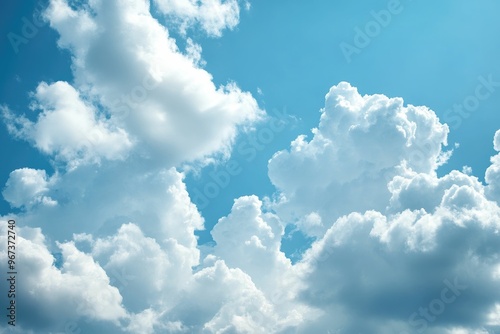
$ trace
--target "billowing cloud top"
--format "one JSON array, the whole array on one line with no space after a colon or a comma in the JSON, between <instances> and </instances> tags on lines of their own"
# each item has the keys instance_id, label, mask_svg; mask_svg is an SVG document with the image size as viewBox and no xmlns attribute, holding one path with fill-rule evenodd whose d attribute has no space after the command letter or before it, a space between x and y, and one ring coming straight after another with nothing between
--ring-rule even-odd
<instances>
[{"instance_id":1,"label":"billowing cloud top","mask_svg":"<svg viewBox=\"0 0 500 334\"><path fill-rule=\"evenodd\" d=\"M316 235L324 232L323 224L330 224L341 215L354 211L363 211L369 209L385 210L390 194L385 184L404 169L425 173L433 173L437 167L446 160L447 154L442 152L442 147L447 144L448 126L440 123L434 112L425 107L404 106L402 98L389 98L383 95L360 95L357 90L348 83L344 82L331 88L325 99L325 107L322 111L319 127L312 130L313 138L308 142L305 135L301 135L292 142L290 151L281 151L275 154L269 162L269 175L273 183L282 193L276 208L279 212L299 221L307 233Z\"/></svg>"}]
</instances>

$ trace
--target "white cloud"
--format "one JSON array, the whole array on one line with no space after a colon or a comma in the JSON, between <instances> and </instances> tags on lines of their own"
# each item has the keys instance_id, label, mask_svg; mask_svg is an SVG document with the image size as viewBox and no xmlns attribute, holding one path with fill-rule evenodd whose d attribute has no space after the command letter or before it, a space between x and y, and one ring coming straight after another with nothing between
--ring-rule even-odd
<instances>
[{"instance_id":1,"label":"white cloud","mask_svg":"<svg viewBox=\"0 0 500 334\"><path fill-rule=\"evenodd\" d=\"M22 228L17 228L17 255L16 268L18 273L16 282L17 292L16 299L18 306L18 320L25 329L32 328L39 332L45 332L52 329L63 329L66 322L83 317L87 318L93 321L110 321L116 324L126 317L126 312L121 303L122 298L118 290L114 287L109 285L109 278L99 264L94 261L92 257L77 250L72 242L58 244L63 257L63 266L59 269L53 265L54 258L48 249L45 239L40 229ZM1 228L2 232L0 238L3 244L7 244L7 221L2 221ZM0 254L2 271L7 272L7 251L3 249Z\"/></svg>"},{"instance_id":2,"label":"white cloud","mask_svg":"<svg viewBox=\"0 0 500 334\"><path fill-rule=\"evenodd\" d=\"M2 194L5 200L14 208L29 207L40 203L49 206L57 205L57 202L45 194L48 190L50 185L55 180L47 178L46 172L43 170L38 170L27 168L20 168L10 173L9 178L6 183L5 188Z\"/></svg>"},{"instance_id":3,"label":"white cloud","mask_svg":"<svg viewBox=\"0 0 500 334\"><path fill-rule=\"evenodd\" d=\"M215 87L210 74L196 65L200 62L200 46L188 43L187 55L182 54L166 28L150 15L149 2L127 0L93 1L75 11L63 0L52 0L45 14L51 26L60 34L59 46L70 50L73 56L74 88L83 96L109 115L108 122L126 133L136 144L135 153L153 163L171 166L187 161L199 160L218 153L228 154L238 128L255 122L264 114L251 94L241 91L234 82L220 87ZM204 6L218 6L213 2L207 2ZM179 0L178 4L189 2Z\"/></svg>"},{"instance_id":4,"label":"white cloud","mask_svg":"<svg viewBox=\"0 0 500 334\"><path fill-rule=\"evenodd\" d=\"M198 251L179 245L176 239L171 239L161 245L154 239L145 237L139 227L133 224L125 224L120 227L116 235L106 238L96 240L93 245L92 252L93 257L99 261L110 275L114 273L117 277L115 284L120 288L127 310L134 312L141 312L148 309L171 304L176 300L176 296L184 287L191 277L192 267L198 264Z\"/></svg>"},{"instance_id":5,"label":"white cloud","mask_svg":"<svg viewBox=\"0 0 500 334\"><path fill-rule=\"evenodd\" d=\"M355 213L340 218L306 254L303 261L298 266L302 268L307 285L302 292L302 300L321 309L326 314L317 322L303 325L301 332L311 332L311 327L332 328L344 327L344 332L395 333L421 331L429 328L431 333L448 333L447 329L458 326L479 329L488 323L488 316L494 309L500 295L496 293L500 281L492 275L500 253L500 209L471 187L453 185L445 191L441 203L432 215L423 210L405 211L387 217L377 212ZM449 292L441 292L451 284L457 286L456 296ZM444 293L447 302L432 302L441 299ZM425 307L431 320L426 320ZM334 319L329 314L337 314Z\"/></svg>"},{"instance_id":6,"label":"white cloud","mask_svg":"<svg viewBox=\"0 0 500 334\"><path fill-rule=\"evenodd\" d=\"M124 224L131 222L139 226L147 237L154 237L160 245L165 246L174 240L181 246L190 250L190 262L197 262L198 253L196 246L195 230L203 229L203 219L190 199L183 181L183 175L174 169L151 169L139 162L125 161L104 163L99 166L87 165L66 173L61 173L56 177L52 176L50 184L45 182L43 192L38 197L43 196L57 202L57 206L39 205L28 210L23 217L23 224L40 227L56 240L67 240L72 238L73 234L88 233L96 238L113 235ZM9 185L4 192L19 195ZM34 175L46 175L41 170ZM26 196L19 187L18 192ZM15 197L7 197L10 201Z\"/></svg>"},{"instance_id":7,"label":"white cloud","mask_svg":"<svg viewBox=\"0 0 500 334\"><path fill-rule=\"evenodd\" d=\"M220 219L211 232L216 243L217 243L213 250L213 254L224 261L228 267L240 269L247 274L258 289L263 292L267 299L276 306L276 312L282 321L279 327L291 326L300 323L304 317L310 313L307 307L295 301L297 287L301 284L296 278L296 274L289 260L280 249L284 228L280 219L275 214L262 212L262 202L255 196L247 196L236 199L229 215ZM264 328L257 332L265 332ZM278 330L274 327L273 331Z\"/></svg>"},{"instance_id":8,"label":"white cloud","mask_svg":"<svg viewBox=\"0 0 500 334\"><path fill-rule=\"evenodd\" d=\"M494 148L496 151L500 151L500 130L497 130L494 137Z\"/></svg>"},{"instance_id":9,"label":"white cloud","mask_svg":"<svg viewBox=\"0 0 500 334\"><path fill-rule=\"evenodd\" d=\"M242 91L233 81L216 88L210 74L198 66L204 64L201 58L201 47L188 38L185 55L181 52L166 28L151 15L148 1L129 0L97 1L71 6L64 0L52 0L44 14L46 19L59 35L58 46L71 52L74 82L40 83L33 95L33 107L42 111L35 123L22 116L17 116L7 108L2 107L5 120L12 134L34 143L37 148L74 168L83 162L99 163L102 158L113 160L126 158L130 154L137 154L152 164L172 166L188 161L208 162L210 156L220 154L228 155L239 128L244 128L262 118L264 114L251 94ZM239 4L235 2L203 1L201 5L187 1L163 3L162 8L172 10L171 15L184 19L181 8L193 6L199 13L191 18L203 21L204 27L220 35L222 27L234 27L238 22ZM227 12L227 17L220 15L220 8ZM63 122L67 127L57 126ZM193 24L189 19L185 24Z\"/></svg>"},{"instance_id":10,"label":"white cloud","mask_svg":"<svg viewBox=\"0 0 500 334\"><path fill-rule=\"evenodd\" d=\"M187 332L194 333L260 333L277 332L281 328L285 326L288 319L280 319L274 306L266 298L264 294L255 287L249 276L239 269L229 269L223 261L216 261L214 265L203 269L195 274L193 283L185 296L172 311L170 316L180 319L188 328Z\"/></svg>"},{"instance_id":11,"label":"white cloud","mask_svg":"<svg viewBox=\"0 0 500 334\"><path fill-rule=\"evenodd\" d=\"M496 200L499 205L500 203L500 153L490 158L492 163L486 171L485 180L488 185L486 189L487 193L491 199ZM498 152L500 152L500 130L496 131L493 144L494 144L494 149Z\"/></svg>"},{"instance_id":12,"label":"white cloud","mask_svg":"<svg viewBox=\"0 0 500 334\"><path fill-rule=\"evenodd\" d=\"M360 95L356 89L345 81L331 88L325 99L325 107L322 111L319 127L312 130L314 136L309 142L304 135L298 136L291 144L290 150L277 152L269 162L269 177L281 193L276 208L279 214L293 220L299 220L312 213L318 214L324 227L319 229L316 223L311 231L305 223L300 225L306 228L304 232L314 235L321 235L339 216L354 211L363 211L369 209L383 210L390 196L386 185L403 167L417 172L430 173L447 158L441 148L447 144L448 127L440 123L434 112L425 107L404 106L402 98L389 98L383 95Z\"/></svg>"},{"instance_id":13,"label":"white cloud","mask_svg":"<svg viewBox=\"0 0 500 334\"><path fill-rule=\"evenodd\" d=\"M440 203L445 192L452 186L468 186L483 195L483 186L476 177L459 172L455 170L439 179L435 174L417 173L410 170L404 170L401 174L397 176L389 183L388 187L391 193L390 208L392 212L398 212L406 209L415 210L423 209L427 212L433 212Z\"/></svg>"},{"instance_id":14,"label":"white cloud","mask_svg":"<svg viewBox=\"0 0 500 334\"><path fill-rule=\"evenodd\" d=\"M112 160L125 158L132 144L126 132L122 129L115 126L98 114L94 107L83 101L76 90L66 82L59 81L49 85L44 82L39 84L34 95L36 103L34 108L41 110L36 122L32 122L24 117L16 118L12 115L7 115L9 129L16 136L30 141L41 151L69 164L70 169L77 167L80 163L89 162L100 162L101 157Z\"/></svg>"},{"instance_id":15,"label":"white cloud","mask_svg":"<svg viewBox=\"0 0 500 334\"><path fill-rule=\"evenodd\" d=\"M233 29L239 22L239 18L240 8L237 0L154 0L161 12L180 24L181 32L186 33L187 28L195 24L199 24L202 29L210 36L216 37L220 37L224 29ZM245 7L248 11L248 2Z\"/></svg>"},{"instance_id":16,"label":"white cloud","mask_svg":"<svg viewBox=\"0 0 500 334\"><path fill-rule=\"evenodd\" d=\"M259 288L272 291L282 283L279 273L283 274L291 269L291 263L280 250L281 240L284 230L279 218L270 213L261 212L262 203L256 196L237 198L230 213L227 217L222 217L212 230L211 233L217 245L214 249L214 254L220 257L231 267L240 268L250 275ZM272 281L277 279L281 282Z\"/></svg>"},{"instance_id":17,"label":"white cloud","mask_svg":"<svg viewBox=\"0 0 500 334\"><path fill-rule=\"evenodd\" d=\"M313 130L314 138L308 142L301 135L292 143L290 151L279 151L269 162L270 178L280 191L278 199L273 206L281 219L296 218L292 222L303 231L319 237L292 271L299 275L301 284L296 302L308 305L323 313L321 317L305 320L296 328L299 333L321 332L346 333L411 333L425 330L429 333L442 334L457 331L494 333L497 329L498 277L496 270L500 253L500 208L492 199L493 170L497 161L493 157L490 169L490 184L487 188L474 176L455 171L438 178L435 170L443 160L442 145L446 143L447 127L440 124L434 113L424 107L402 106L402 101L378 95L361 97L349 84L342 83L330 90L318 129ZM449 285L455 286L457 293L451 302Z\"/></svg>"}]
</instances>

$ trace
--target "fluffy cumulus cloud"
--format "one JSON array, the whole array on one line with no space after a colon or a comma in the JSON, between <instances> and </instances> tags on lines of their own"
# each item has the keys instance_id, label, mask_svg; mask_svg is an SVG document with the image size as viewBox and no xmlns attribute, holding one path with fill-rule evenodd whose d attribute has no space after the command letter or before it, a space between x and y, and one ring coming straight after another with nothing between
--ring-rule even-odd
<instances>
[{"instance_id":1,"label":"fluffy cumulus cloud","mask_svg":"<svg viewBox=\"0 0 500 334\"><path fill-rule=\"evenodd\" d=\"M183 181L183 175L174 169L149 169L141 164L129 160L124 162L107 163L100 166L88 165L66 173L59 173L47 178L45 171L29 169L19 169L12 172L3 191L4 197L13 207L20 207L25 210L23 221L31 226L37 226L49 231L56 240L70 240L74 234L88 233L98 236L110 236L123 224L132 222L140 226L147 236L153 236L162 242L167 243L175 239L177 243L193 251L192 257L197 257L195 230L203 229L203 219L190 199Z\"/></svg>"},{"instance_id":2,"label":"fluffy cumulus cloud","mask_svg":"<svg viewBox=\"0 0 500 334\"><path fill-rule=\"evenodd\" d=\"M32 122L3 107L11 132L34 143L42 151L60 158L71 167L80 163L82 159L93 162L102 158L109 160L122 159L129 154L139 155L153 164L174 165L187 161L203 160L215 154L228 154L238 130L258 120L264 114L251 94L244 92L233 82L216 88L210 74L199 66L201 47L190 40L184 54L179 48L166 27L151 15L149 1L125 0L93 1L77 6L62 0L52 0L43 15L59 35L58 46L71 52L74 82L40 83L33 96L33 107L40 111L38 119ZM239 7L236 2L220 4L209 1L200 5L218 13L218 7ZM187 0L174 1L171 8L198 7ZM238 16L231 18L231 26L238 22ZM60 127L61 122L68 126Z\"/></svg>"},{"instance_id":3,"label":"fluffy cumulus cloud","mask_svg":"<svg viewBox=\"0 0 500 334\"><path fill-rule=\"evenodd\" d=\"M214 250L214 255L222 258L228 265L241 268L252 277L257 285L267 291L273 291L284 284L278 274L291 270L291 263L280 250L281 240L284 232L284 228L278 217L270 213L262 213L262 202L255 196L237 198L229 216L220 219L212 231L213 238L217 245ZM281 282L271 281L277 279Z\"/></svg>"},{"instance_id":4,"label":"fluffy cumulus cloud","mask_svg":"<svg viewBox=\"0 0 500 334\"><path fill-rule=\"evenodd\" d=\"M103 268L89 255L78 250L72 242L57 244L64 260L62 267L57 269L54 265L54 257L48 249L46 240L40 229L26 227L18 230L17 239L17 271L23 274L17 276L17 288L16 298L18 306L18 317L27 319L19 324L25 330L36 330L36 332L46 332L58 326L62 333L67 324L83 317L89 321L105 321L113 323L117 323L127 315L122 303L122 297L116 287L110 285L110 280ZM2 219L2 233L0 239L7 245L7 222ZM2 259L2 269L7 272L7 251L3 249L0 255Z\"/></svg>"},{"instance_id":5,"label":"fluffy cumulus cloud","mask_svg":"<svg viewBox=\"0 0 500 334\"><path fill-rule=\"evenodd\" d=\"M321 311L322 315L303 321L297 328L300 333L329 331L333 333L496 333L499 329L499 301L500 209L497 203L495 171L498 163L495 155L486 174L487 187L474 176L457 171L438 177L435 169L445 162L448 153L443 152L448 130L430 109L403 105L401 100L378 95L362 96L346 82L330 89L318 128L313 130L314 136L308 143L302 135L292 142L290 150L276 153L269 163L269 175L279 191L276 201L270 204L284 217L297 219L295 226L318 238L293 269L301 284L294 300ZM497 150L499 135L497 131L494 144Z\"/></svg>"},{"instance_id":6,"label":"fluffy cumulus cloud","mask_svg":"<svg viewBox=\"0 0 500 334\"><path fill-rule=\"evenodd\" d=\"M2 194L5 200L14 208L26 207L30 207L40 203L46 205L56 205L57 203L48 196L44 194L49 190L49 186L52 181L48 179L45 170L36 170L28 168L22 168L11 172L9 178L6 183L5 188Z\"/></svg>"},{"instance_id":7,"label":"fluffy cumulus cloud","mask_svg":"<svg viewBox=\"0 0 500 334\"><path fill-rule=\"evenodd\" d=\"M277 331L285 320L278 317L276 308L254 284L249 276L240 269L231 269L222 261L216 261L214 264L194 274L194 281L181 300L171 312L169 316L180 319L186 328L186 333L263 333Z\"/></svg>"},{"instance_id":8,"label":"fluffy cumulus cloud","mask_svg":"<svg viewBox=\"0 0 500 334\"><path fill-rule=\"evenodd\" d=\"M296 278L296 272L291 263L280 250L281 240L284 233L284 226L277 215L267 212L263 212L262 203L255 195L236 199L229 215L220 219L211 232L216 243L212 253L205 261L209 263L217 259L222 259L230 267L241 269L250 276L256 287L262 291L271 302L277 307L276 312L281 320L274 323L272 327L274 333L298 324L306 317L315 313L305 305L295 301L296 294L300 283Z\"/></svg>"},{"instance_id":9,"label":"fluffy cumulus cloud","mask_svg":"<svg viewBox=\"0 0 500 334\"><path fill-rule=\"evenodd\" d=\"M59 35L58 45L72 53L73 82L40 83L32 94L35 117L22 116L3 105L3 118L11 134L32 144L52 160L55 172L26 168L11 171L2 193L14 212L1 218L0 243L7 244L7 219L17 220L18 317L16 331L22 333L373 333L490 334L500 332L500 154L493 156L483 184L476 175L457 171L438 176L437 169L452 154L446 150L448 129L429 108L405 105L401 98L361 94L345 81L329 89L319 123L309 140L303 134L269 160L269 176L276 189L276 196L265 200L252 195L236 198L231 209L210 231L215 244L199 246L195 232L204 228L204 220L191 198L178 167L185 163L204 162L230 152L235 137L263 115L253 97L232 83L216 88L209 73L201 68L201 47L184 35L187 48L181 52L167 29L180 27L184 34L199 27L212 37L238 24L240 10L238 1L156 0L163 25L151 15L148 0L91 0L86 3L51 0L44 16ZM281 250L287 224L315 238L298 262L292 263ZM0 249L0 269L6 273L8 252ZM494 137L494 149L500 152L500 130ZM4 322L0 332L7 332Z\"/></svg>"},{"instance_id":10,"label":"fluffy cumulus cloud","mask_svg":"<svg viewBox=\"0 0 500 334\"><path fill-rule=\"evenodd\" d=\"M300 135L292 142L289 150L277 152L269 162L269 176L274 185L281 191L276 202L276 210L298 224L307 234L319 236L339 217L353 211L363 211L369 209L384 210L390 195L385 184L403 169L410 169L416 172L430 173L446 160L448 154L442 150L447 143L448 126L440 123L434 112L425 107L405 106L401 98L389 98L383 95L360 95L355 87L345 82L332 87L326 96L318 128L312 130L313 138L308 142L305 135Z\"/></svg>"},{"instance_id":11,"label":"fluffy cumulus cloud","mask_svg":"<svg viewBox=\"0 0 500 334\"><path fill-rule=\"evenodd\" d=\"M498 289L500 282L498 278L500 229L500 210L496 204L486 199L480 192L468 185L453 185L444 191L440 203L429 213L424 209L413 210L407 209L396 214L385 216L378 212L353 213L340 218L306 254L300 266L307 287L301 292L301 298L323 310L325 314L321 320L309 325L333 328L344 328L344 333L410 333L427 331L431 333L448 333L450 328L464 328L470 330L477 330L489 325L492 334L498 329Z\"/></svg>"},{"instance_id":12,"label":"fluffy cumulus cloud","mask_svg":"<svg viewBox=\"0 0 500 334\"><path fill-rule=\"evenodd\" d=\"M83 101L78 92L66 82L59 82L49 84L43 82L39 84L34 95L36 103L35 107L41 111L35 123L22 116L17 118L6 107L4 110L9 130L17 137L29 140L41 151L47 154L55 156L56 160L69 164L69 168L74 168L83 162L99 162L102 157L110 160L123 159L129 150L132 144L127 134L122 128L116 127L98 114L93 106Z\"/></svg>"}]
</instances>

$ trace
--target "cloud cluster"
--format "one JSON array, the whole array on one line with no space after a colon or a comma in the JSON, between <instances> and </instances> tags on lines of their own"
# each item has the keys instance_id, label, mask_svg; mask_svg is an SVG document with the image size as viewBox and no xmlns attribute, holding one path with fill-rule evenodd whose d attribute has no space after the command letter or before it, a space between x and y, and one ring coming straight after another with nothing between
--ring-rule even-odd
<instances>
[{"instance_id":1,"label":"cloud cluster","mask_svg":"<svg viewBox=\"0 0 500 334\"><path fill-rule=\"evenodd\" d=\"M64 260L62 267L59 269L54 266L54 258L48 249L45 238L40 229L26 227L18 230L17 241L17 271L22 274L18 274L16 300L18 308L19 325L26 330L33 329L40 333L57 328L62 332L66 323L77 319L84 318L94 321L102 321L117 322L127 314L121 303L123 299L118 289L109 284L109 278L97 262L89 255L78 250L72 242L58 244ZM1 241L7 245L7 221L2 221ZM7 263L7 253L3 250L1 254L2 262ZM2 265L2 269L7 270L6 266Z\"/></svg>"},{"instance_id":2,"label":"cloud cluster","mask_svg":"<svg viewBox=\"0 0 500 334\"><path fill-rule=\"evenodd\" d=\"M360 96L356 88L345 82L331 88L325 99L325 106L322 110L319 126L312 130L313 138L308 142L305 135L298 136L291 144L291 149L277 152L269 162L269 176L272 182L280 191L275 208L279 213L303 227L305 233L316 236L320 235L340 216L355 211L364 211L370 209L384 210L390 194L385 184L403 169L410 169L416 172L431 173L441 164L446 161L448 154L442 150L447 143L448 126L440 123L434 112L425 107L404 106L402 98L389 98L381 94Z\"/></svg>"},{"instance_id":3,"label":"cloud cluster","mask_svg":"<svg viewBox=\"0 0 500 334\"><path fill-rule=\"evenodd\" d=\"M216 88L210 74L198 66L200 47L191 41L185 53L181 52L166 28L151 15L149 1L124 0L94 1L74 8L64 0L52 0L44 14L51 27L59 34L58 46L71 52L74 82L41 83L33 95L33 108L41 111L36 122L30 122L24 117L17 117L11 112L7 112L11 132L33 142L42 151L62 160L71 167L81 164L81 160L96 162L99 158L122 159L128 154L138 155L152 164L172 166L188 161L201 161L217 154L228 154L239 128L244 128L261 118L264 114L251 94L241 91L234 82ZM238 3L219 4L208 2L202 6L217 7L234 6ZM175 2L181 4L191 4L186 0ZM230 22L238 23L238 16Z\"/></svg>"},{"instance_id":4,"label":"cloud cluster","mask_svg":"<svg viewBox=\"0 0 500 334\"><path fill-rule=\"evenodd\" d=\"M440 123L434 112L424 107L404 106L402 99L391 99L382 95L362 96L347 83L340 83L328 92L318 129L313 129L314 136L308 143L302 135L292 142L290 150L277 152L269 162L269 176L278 189L278 195L271 205L283 219L290 219L301 231L318 238L294 268L303 285L296 300L321 310L324 314L312 321L305 321L298 328L299 332L318 332L326 330L339 333L453 333L458 331L494 333L498 329L499 275L500 208L496 202L498 156L492 157L492 164L486 172L486 187L474 176L457 171L438 177L435 171L451 153L442 151L447 142L448 127ZM494 144L497 149L499 135L497 131Z\"/></svg>"},{"instance_id":5,"label":"cloud cluster","mask_svg":"<svg viewBox=\"0 0 500 334\"><path fill-rule=\"evenodd\" d=\"M500 153L493 157L483 185L477 177L456 170L438 177L436 171L452 153L446 150L448 129L429 108L406 105L401 98L361 94L345 81L329 89L319 124L309 142L303 134L293 141L289 150L278 151L269 162L269 176L277 191L275 198L262 200L253 195L236 198L229 214L220 218L211 233L216 244L199 246L194 231L203 229L204 219L191 199L178 166L184 162L207 161L219 154L228 154L237 133L263 116L253 97L232 84L216 88L209 73L199 67L201 48L190 40L185 54L181 52L165 27L151 15L148 0L92 0L84 5L52 0L44 15L60 36L58 45L72 52L74 82L40 83L33 95L32 109L40 111L35 119L17 115L7 107L2 107L4 119L12 135L28 141L54 161L55 174L29 168L13 170L2 193L16 213L1 218L0 242L6 244L6 219L17 219L19 296L18 332L31 333L95 332L100 333L414 333L494 333L500 331ZM199 24L209 35L218 36L238 23L239 7L237 1L156 1L170 24L180 24L183 30ZM288 223L316 239L295 265L280 250ZM7 251L0 250L0 269L6 272ZM494 137L494 149L500 152L500 130Z\"/></svg>"},{"instance_id":6,"label":"cloud cluster","mask_svg":"<svg viewBox=\"0 0 500 334\"><path fill-rule=\"evenodd\" d=\"M242 269L228 267L223 260L214 258L201 263L194 230L203 229L203 219L189 197L181 173L172 167L183 162L201 161L217 154L228 154L238 131L258 120L264 113L250 94L243 92L233 83L216 88L209 73L199 67L201 48L190 40L185 54L180 51L166 28L151 16L148 1L93 1L83 4L52 0L44 14L51 27L59 33L59 46L72 52L74 82L40 83L32 96L32 109L39 112L34 120L18 115L7 107L2 107L5 122L12 136L28 141L52 159L56 172L49 177L45 171L25 168L12 171L2 195L14 207L22 209L18 216L13 216L23 228L19 230L19 271L23 273L18 285L23 287L18 303L31 306L19 314L18 327L24 332L64 332L75 330L112 333L199 332L243 331L263 332L280 322L272 305ZM189 23L195 18L210 35L220 35L221 29L234 27L238 21L239 8L236 2L221 3L205 2L194 13L167 12ZM286 263L285 256L279 250L279 239L282 233L278 227L272 249ZM221 8L228 12L224 19L213 15ZM7 260L7 252L1 251L2 269ZM187 0L177 4L193 5Z\"/></svg>"},{"instance_id":7,"label":"cloud cluster","mask_svg":"<svg viewBox=\"0 0 500 334\"><path fill-rule=\"evenodd\" d=\"M378 212L352 213L339 219L309 250L300 264L307 287L301 292L301 298L325 311L322 326L345 328L345 333L369 332L374 333L407 333L422 332L428 329L433 333L446 333L452 328L479 329L489 325L498 326L498 288L500 284L498 273L500 254L500 208L493 202L486 199L481 189L476 189L470 185L453 184L446 187L442 183L449 182L443 178L404 190L422 196L435 196L432 184L440 184L445 188L438 204L428 212L424 209L408 209L386 216ZM491 326L490 330L499 329Z\"/></svg>"}]
</instances>

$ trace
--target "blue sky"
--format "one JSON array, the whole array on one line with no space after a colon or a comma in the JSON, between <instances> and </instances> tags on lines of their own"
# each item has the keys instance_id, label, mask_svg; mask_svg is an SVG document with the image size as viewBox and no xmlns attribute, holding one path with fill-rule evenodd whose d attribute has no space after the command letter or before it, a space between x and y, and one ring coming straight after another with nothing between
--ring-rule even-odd
<instances>
[{"instance_id":1,"label":"blue sky","mask_svg":"<svg viewBox=\"0 0 500 334\"><path fill-rule=\"evenodd\" d=\"M20 302L31 303L35 317L19 313L20 332L64 332L67 326L89 331L126 332L171 332L406 333L425 328L428 333L496 333L500 325L500 298L496 293L486 298L482 286L498 290L498 255L499 197L500 99L500 43L496 42L500 29L500 3L493 0L396 1L218 1L161 0L59 1L7 1L0 6L1 74L0 104L2 113L0 183L4 192L0 204L1 219L15 217L26 245L26 259L47 265L32 272L32 277L51 277L60 286L86 284L109 297L103 301L87 303L69 287L70 305L57 296L50 300L58 309L78 307L55 321L52 313L38 310L52 291L49 283L39 295L21 294ZM412 311L433 301L454 278L468 279L470 289L437 320L414 317ZM155 288L142 287L128 274L142 258L144 274ZM377 264L403 281L391 290ZM220 298L210 295L209 290L235 290ZM469 306L478 310L464 318L461 311ZM484 276L469 278L470 270L483 270ZM290 291L286 299L269 291ZM469 230L462 234L450 221ZM408 292L419 287L421 296ZM377 312L374 305L387 305ZM414 275L425 270L418 281Z\"/></svg>"}]
</instances>

